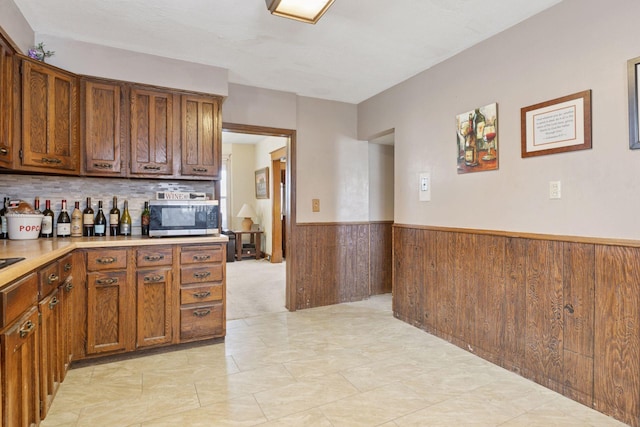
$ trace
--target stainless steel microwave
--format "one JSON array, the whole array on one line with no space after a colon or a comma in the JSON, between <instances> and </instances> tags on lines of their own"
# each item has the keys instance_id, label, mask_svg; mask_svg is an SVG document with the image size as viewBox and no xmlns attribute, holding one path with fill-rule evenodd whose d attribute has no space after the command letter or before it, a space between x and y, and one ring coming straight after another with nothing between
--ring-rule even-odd
<instances>
[{"instance_id":1,"label":"stainless steel microwave","mask_svg":"<svg viewBox=\"0 0 640 427\"><path fill-rule=\"evenodd\" d=\"M179 236L219 235L219 206L217 200L152 200L149 204L150 213L149 234L150 237Z\"/></svg>"}]
</instances>

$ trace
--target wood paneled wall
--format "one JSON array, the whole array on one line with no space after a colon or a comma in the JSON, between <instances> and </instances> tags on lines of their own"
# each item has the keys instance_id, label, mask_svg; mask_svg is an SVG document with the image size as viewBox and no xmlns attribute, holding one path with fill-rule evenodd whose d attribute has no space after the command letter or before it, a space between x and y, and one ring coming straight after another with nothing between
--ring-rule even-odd
<instances>
[{"instance_id":1,"label":"wood paneled wall","mask_svg":"<svg viewBox=\"0 0 640 427\"><path fill-rule=\"evenodd\" d=\"M633 426L640 426L640 242L633 242L563 238L535 235L510 235L502 233L395 225L393 229L393 310L396 317L451 342L488 360Z\"/></svg>"},{"instance_id":2,"label":"wood paneled wall","mask_svg":"<svg viewBox=\"0 0 640 427\"><path fill-rule=\"evenodd\" d=\"M293 258L295 265L296 310L365 299L372 295L391 291L391 248L392 222L377 222L373 223L327 223L297 224L294 238L297 252Z\"/></svg>"}]
</instances>

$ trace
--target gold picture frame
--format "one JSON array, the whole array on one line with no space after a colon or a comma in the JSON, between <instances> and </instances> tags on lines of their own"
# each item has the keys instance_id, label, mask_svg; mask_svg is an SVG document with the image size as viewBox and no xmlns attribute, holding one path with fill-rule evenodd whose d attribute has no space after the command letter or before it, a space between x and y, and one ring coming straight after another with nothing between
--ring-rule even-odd
<instances>
[{"instance_id":1,"label":"gold picture frame","mask_svg":"<svg viewBox=\"0 0 640 427\"><path fill-rule=\"evenodd\" d=\"M257 199L269 199L269 167L264 167L266 168L259 169L255 171L255 193Z\"/></svg>"}]
</instances>

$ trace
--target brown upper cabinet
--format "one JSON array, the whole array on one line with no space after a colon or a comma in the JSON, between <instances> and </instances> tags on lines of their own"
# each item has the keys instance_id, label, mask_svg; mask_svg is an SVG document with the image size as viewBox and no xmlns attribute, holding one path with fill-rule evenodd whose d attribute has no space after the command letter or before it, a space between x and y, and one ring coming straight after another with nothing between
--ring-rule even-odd
<instances>
[{"instance_id":1,"label":"brown upper cabinet","mask_svg":"<svg viewBox=\"0 0 640 427\"><path fill-rule=\"evenodd\" d=\"M179 123L179 116L174 118L174 104L179 108L178 95L169 91L154 90L141 87L132 87L130 96L131 104L130 115L130 141L131 175L174 175L174 149L179 146L179 134L175 135L175 128L174 123Z\"/></svg>"},{"instance_id":2,"label":"brown upper cabinet","mask_svg":"<svg viewBox=\"0 0 640 427\"><path fill-rule=\"evenodd\" d=\"M0 37L0 167L11 167L13 164L13 150L12 143L13 133L12 129L13 123L13 116L14 101L13 90L14 86L13 81L13 61L14 53L12 48Z\"/></svg>"},{"instance_id":3,"label":"brown upper cabinet","mask_svg":"<svg viewBox=\"0 0 640 427\"><path fill-rule=\"evenodd\" d=\"M121 91L121 85L118 83L86 79L81 80L81 107L82 115L81 121L84 150L83 173L87 175L100 176L123 176L126 168L122 167L124 162L122 157L123 135L121 123L122 100Z\"/></svg>"},{"instance_id":4,"label":"brown upper cabinet","mask_svg":"<svg viewBox=\"0 0 640 427\"><path fill-rule=\"evenodd\" d=\"M28 58L22 57L22 131L21 170L40 172L53 172L61 174L80 174L80 152L78 128L78 104L77 77L70 73Z\"/></svg>"},{"instance_id":5,"label":"brown upper cabinet","mask_svg":"<svg viewBox=\"0 0 640 427\"><path fill-rule=\"evenodd\" d=\"M182 175L190 175L194 177L205 177L211 179L218 179L220 171L221 137L221 122L220 99L216 97L189 95L182 95L182 150L181 171Z\"/></svg>"}]
</instances>

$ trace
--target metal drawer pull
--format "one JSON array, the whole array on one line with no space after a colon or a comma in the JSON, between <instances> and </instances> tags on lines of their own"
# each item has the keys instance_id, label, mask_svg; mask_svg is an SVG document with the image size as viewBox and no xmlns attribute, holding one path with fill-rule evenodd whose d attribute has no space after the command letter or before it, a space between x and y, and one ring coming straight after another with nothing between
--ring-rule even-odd
<instances>
[{"instance_id":1,"label":"metal drawer pull","mask_svg":"<svg viewBox=\"0 0 640 427\"><path fill-rule=\"evenodd\" d=\"M206 168L193 168L192 170L195 172L206 172L209 170Z\"/></svg>"},{"instance_id":2,"label":"metal drawer pull","mask_svg":"<svg viewBox=\"0 0 640 427\"><path fill-rule=\"evenodd\" d=\"M211 275L211 272L207 272L209 271L205 272L201 272L195 273L193 274L194 278L201 279L205 278Z\"/></svg>"},{"instance_id":3,"label":"metal drawer pull","mask_svg":"<svg viewBox=\"0 0 640 427\"><path fill-rule=\"evenodd\" d=\"M116 278L107 278L105 279L98 279L96 280L96 284L101 285L109 285L118 283L118 279Z\"/></svg>"},{"instance_id":4,"label":"metal drawer pull","mask_svg":"<svg viewBox=\"0 0 640 427\"><path fill-rule=\"evenodd\" d=\"M212 310L208 309L206 310L197 310L193 312L194 316L199 317L204 317L210 314Z\"/></svg>"},{"instance_id":5,"label":"metal drawer pull","mask_svg":"<svg viewBox=\"0 0 640 427\"><path fill-rule=\"evenodd\" d=\"M118 258L114 257L106 257L104 258L100 258L96 259L96 262L99 264L111 264L116 262Z\"/></svg>"},{"instance_id":6,"label":"metal drawer pull","mask_svg":"<svg viewBox=\"0 0 640 427\"><path fill-rule=\"evenodd\" d=\"M49 309L51 310L60 302L57 297L54 296L49 303Z\"/></svg>"},{"instance_id":7,"label":"metal drawer pull","mask_svg":"<svg viewBox=\"0 0 640 427\"><path fill-rule=\"evenodd\" d=\"M0 154L2 155L6 155L8 154L8 150L5 148L0 148Z\"/></svg>"},{"instance_id":8,"label":"metal drawer pull","mask_svg":"<svg viewBox=\"0 0 640 427\"><path fill-rule=\"evenodd\" d=\"M35 324L30 320L29 320L20 328L19 332L20 338L24 338L35 329Z\"/></svg>"},{"instance_id":9,"label":"metal drawer pull","mask_svg":"<svg viewBox=\"0 0 640 427\"><path fill-rule=\"evenodd\" d=\"M59 276L55 274L50 274L48 277L48 284L51 284L55 282L59 279Z\"/></svg>"},{"instance_id":10,"label":"metal drawer pull","mask_svg":"<svg viewBox=\"0 0 640 427\"><path fill-rule=\"evenodd\" d=\"M60 164L63 162L59 159L55 158L48 158L44 157L41 159L42 163L51 164Z\"/></svg>"},{"instance_id":11,"label":"metal drawer pull","mask_svg":"<svg viewBox=\"0 0 640 427\"><path fill-rule=\"evenodd\" d=\"M101 169L109 169L113 168L113 166L112 164L104 163L95 163L92 165L96 168Z\"/></svg>"},{"instance_id":12,"label":"metal drawer pull","mask_svg":"<svg viewBox=\"0 0 640 427\"><path fill-rule=\"evenodd\" d=\"M143 168L143 169L148 170L154 170L156 171L161 169L161 167L159 166L145 165Z\"/></svg>"},{"instance_id":13,"label":"metal drawer pull","mask_svg":"<svg viewBox=\"0 0 640 427\"><path fill-rule=\"evenodd\" d=\"M205 291L203 292L197 292L193 293L193 297L201 299L208 297L212 294L211 293L210 291Z\"/></svg>"},{"instance_id":14,"label":"metal drawer pull","mask_svg":"<svg viewBox=\"0 0 640 427\"><path fill-rule=\"evenodd\" d=\"M210 259L211 257L208 255L194 255L193 258L194 261L205 261Z\"/></svg>"},{"instance_id":15,"label":"metal drawer pull","mask_svg":"<svg viewBox=\"0 0 640 427\"><path fill-rule=\"evenodd\" d=\"M156 255L150 256L152 255L148 255L144 257L145 262L146 261L157 261L164 260L164 255Z\"/></svg>"},{"instance_id":16,"label":"metal drawer pull","mask_svg":"<svg viewBox=\"0 0 640 427\"><path fill-rule=\"evenodd\" d=\"M72 268L72 264L70 263L66 263L64 267L64 271L67 272L71 270Z\"/></svg>"},{"instance_id":17,"label":"metal drawer pull","mask_svg":"<svg viewBox=\"0 0 640 427\"><path fill-rule=\"evenodd\" d=\"M74 287L72 281L68 281L65 286L65 290L68 292L70 292Z\"/></svg>"},{"instance_id":18,"label":"metal drawer pull","mask_svg":"<svg viewBox=\"0 0 640 427\"><path fill-rule=\"evenodd\" d=\"M153 276L145 276L144 279L145 282L160 282L165 280L163 279L165 279L163 275L155 275Z\"/></svg>"}]
</instances>

